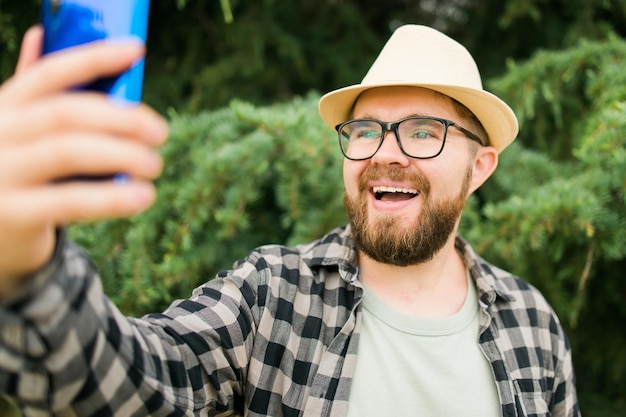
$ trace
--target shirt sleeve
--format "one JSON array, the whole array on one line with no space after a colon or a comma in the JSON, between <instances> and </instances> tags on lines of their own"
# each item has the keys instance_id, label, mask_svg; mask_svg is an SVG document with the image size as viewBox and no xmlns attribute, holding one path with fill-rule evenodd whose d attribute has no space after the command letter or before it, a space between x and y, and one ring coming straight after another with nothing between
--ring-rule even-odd
<instances>
[{"instance_id":1,"label":"shirt sleeve","mask_svg":"<svg viewBox=\"0 0 626 417\"><path fill-rule=\"evenodd\" d=\"M165 312L136 319L125 317L104 295L99 277L88 256L60 234L52 261L32 277L19 296L0 306L0 390L15 401L26 416L90 416L94 415L137 416L187 415L191 409L202 415L214 415L236 409L241 400L258 312L256 308L256 290L249 277L255 273L252 268L241 267L198 288L191 298L174 302Z\"/></svg>"},{"instance_id":2,"label":"shirt sleeve","mask_svg":"<svg viewBox=\"0 0 626 417\"><path fill-rule=\"evenodd\" d=\"M579 408L577 396L575 375L572 358L571 348L567 337L561 327L560 330L560 343L563 348L563 353L562 358L555 359L558 363L555 374L555 383L552 397L553 403L551 407L552 415L556 417L580 417L581 413Z\"/></svg>"}]
</instances>

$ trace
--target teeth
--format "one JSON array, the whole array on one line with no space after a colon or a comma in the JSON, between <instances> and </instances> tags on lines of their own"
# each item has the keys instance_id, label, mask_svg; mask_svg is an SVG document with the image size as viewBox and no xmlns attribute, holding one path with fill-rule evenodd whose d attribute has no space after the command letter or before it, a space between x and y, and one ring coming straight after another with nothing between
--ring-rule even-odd
<instances>
[{"instance_id":1,"label":"teeth","mask_svg":"<svg viewBox=\"0 0 626 417\"><path fill-rule=\"evenodd\" d=\"M402 188L395 187L381 186L377 186L373 188L373 192L376 193L405 193L418 195L418 190L414 189Z\"/></svg>"}]
</instances>

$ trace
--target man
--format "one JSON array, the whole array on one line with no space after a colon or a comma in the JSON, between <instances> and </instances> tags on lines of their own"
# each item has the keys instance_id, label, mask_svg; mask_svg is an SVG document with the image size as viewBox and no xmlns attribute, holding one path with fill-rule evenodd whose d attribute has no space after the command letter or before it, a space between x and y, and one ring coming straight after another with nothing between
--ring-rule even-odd
<instances>
[{"instance_id":1,"label":"man","mask_svg":"<svg viewBox=\"0 0 626 417\"><path fill-rule=\"evenodd\" d=\"M337 129L344 162L345 201L351 224L307 245L295 247L269 246L260 248L195 291L190 299L175 302L165 312L138 319L124 318L102 293L98 277L85 254L67 241L61 226L72 221L128 215L146 208L155 197L148 181L159 173L161 164L150 147L159 145L167 133L162 120L146 108L119 109L98 96L63 92L70 84L122 70L142 53L136 45L95 45L37 61L41 33L36 28L26 36L17 76L0 90L0 277L3 306L0 312L0 387L31 416L186 416L231 415L264 416L374 416L386 415L471 416L579 416L569 344L556 316L539 293L523 281L483 261L456 232L465 201L495 170L499 154L517 135L517 120L507 104L482 89L479 73L471 56L460 44L428 27L407 25L395 31L361 84L331 92L320 100L320 114L326 123ZM129 172L134 179L124 186L102 183L52 183L52 179L84 173Z\"/></svg>"}]
</instances>

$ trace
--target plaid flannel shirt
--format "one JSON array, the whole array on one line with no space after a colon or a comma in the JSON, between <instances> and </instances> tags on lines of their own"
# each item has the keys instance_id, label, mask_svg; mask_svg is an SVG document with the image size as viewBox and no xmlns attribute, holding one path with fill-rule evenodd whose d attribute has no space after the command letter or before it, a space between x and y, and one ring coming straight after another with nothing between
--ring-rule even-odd
<instances>
[{"instance_id":1,"label":"plaid flannel shirt","mask_svg":"<svg viewBox=\"0 0 626 417\"><path fill-rule=\"evenodd\" d=\"M125 318L103 294L97 274L86 254L61 237L53 261L33 277L23 295L0 308L0 390L17 401L27 416L279 416L336 417L345 415L358 346L362 295L349 228L341 228L310 244L295 247L267 246L253 251L247 258L195 290L190 299L175 301L165 312L137 319ZM569 344L555 314L538 291L518 278L485 262L459 237L456 248L462 253L479 292L481 316L480 346L491 363L502 406L502 416L579 416Z\"/></svg>"}]
</instances>

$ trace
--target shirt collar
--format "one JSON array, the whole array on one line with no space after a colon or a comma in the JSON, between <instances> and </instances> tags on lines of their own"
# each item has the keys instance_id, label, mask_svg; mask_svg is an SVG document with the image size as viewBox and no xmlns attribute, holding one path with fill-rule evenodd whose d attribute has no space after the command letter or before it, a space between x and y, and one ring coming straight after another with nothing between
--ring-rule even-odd
<instances>
[{"instance_id":1,"label":"shirt collar","mask_svg":"<svg viewBox=\"0 0 626 417\"><path fill-rule=\"evenodd\" d=\"M461 255L476 285L480 302L485 307L493 304L496 300L499 297L508 302L515 301L515 298L509 288L498 278L498 274L502 274L503 271L495 267L476 254L468 242L458 235L455 241L455 246L457 250Z\"/></svg>"},{"instance_id":2,"label":"shirt collar","mask_svg":"<svg viewBox=\"0 0 626 417\"><path fill-rule=\"evenodd\" d=\"M357 278L358 274L357 255L351 232L351 227L349 225L335 229L320 240L310 245L310 266L315 267L333 267L337 268L341 276L346 282L360 287ZM498 297L508 302L516 300L511 291L498 277L503 271L493 266L477 255L467 241L457 235L455 243L456 248L461 255L476 285L480 304L485 307L494 303Z\"/></svg>"},{"instance_id":3,"label":"shirt collar","mask_svg":"<svg viewBox=\"0 0 626 417\"><path fill-rule=\"evenodd\" d=\"M325 267L331 269L336 268L343 280L353 285L359 285L357 282L358 269L357 262L357 255L349 225L335 229L319 240L301 247L301 252L306 253L309 265L313 268Z\"/></svg>"}]
</instances>

